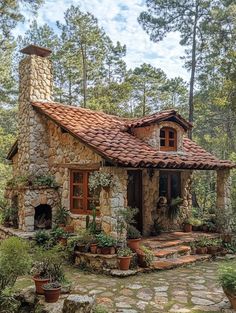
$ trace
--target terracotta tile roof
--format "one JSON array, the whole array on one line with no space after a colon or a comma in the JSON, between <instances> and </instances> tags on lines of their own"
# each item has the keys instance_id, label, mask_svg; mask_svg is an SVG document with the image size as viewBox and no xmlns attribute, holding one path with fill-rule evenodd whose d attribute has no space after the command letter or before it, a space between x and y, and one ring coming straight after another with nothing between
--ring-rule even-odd
<instances>
[{"instance_id":1,"label":"terracotta tile roof","mask_svg":"<svg viewBox=\"0 0 236 313\"><path fill-rule=\"evenodd\" d=\"M130 134L127 127L137 127L158 121L163 120L172 116L176 117L187 126L191 128L191 124L186 121L174 110L163 111L150 116L134 120L129 120L99 112L81 108L64 105L57 103L47 103L37 102L32 104L34 108L44 114L94 150L108 160L114 163L121 165L135 167L153 167L168 168L191 169L209 169L230 168L235 166L232 162L219 160L214 156L206 151L188 138L184 138L184 152L180 153L160 152L155 149L140 139Z\"/></svg>"},{"instance_id":2,"label":"terracotta tile roof","mask_svg":"<svg viewBox=\"0 0 236 313\"><path fill-rule=\"evenodd\" d=\"M130 127L134 127L147 126L153 123L172 119L174 121L182 125L185 130L186 128L186 130L193 127L193 125L182 117L181 115L177 113L178 112L172 109L173 110L167 110L155 113L151 115L131 121L127 124Z\"/></svg>"},{"instance_id":3,"label":"terracotta tile roof","mask_svg":"<svg viewBox=\"0 0 236 313\"><path fill-rule=\"evenodd\" d=\"M58 103L36 102L31 105L38 111L45 115L95 151L109 161L122 166L139 167L152 167L176 169L216 169L231 168L235 166L232 162L219 160L211 154L206 151L188 138L184 138L184 150L182 153L162 152L158 151L140 139L131 135L128 131L130 127L139 127L155 121L159 121L173 116L178 118L181 123L185 123L186 128L192 126L175 112L177 111L170 110L161 112L158 118L158 113L141 119L136 119L130 120L110 115L104 113L81 108L64 105Z\"/></svg>"}]
</instances>

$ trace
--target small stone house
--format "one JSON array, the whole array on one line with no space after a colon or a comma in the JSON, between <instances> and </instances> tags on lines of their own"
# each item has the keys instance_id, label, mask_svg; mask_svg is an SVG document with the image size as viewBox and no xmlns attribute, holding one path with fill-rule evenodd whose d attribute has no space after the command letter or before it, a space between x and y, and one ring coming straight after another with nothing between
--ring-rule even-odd
<instances>
[{"instance_id":1,"label":"small stone house","mask_svg":"<svg viewBox=\"0 0 236 313\"><path fill-rule=\"evenodd\" d=\"M56 103L52 99L52 65L50 59L50 50L30 45L21 51L26 55L19 65L19 129L18 139L9 152L7 159L11 161L13 168L13 174L16 181L23 177L44 177L50 174L56 182L56 186L41 186L16 184L6 189L6 197L11 205L17 205L19 218L19 229L26 231L34 231L39 220L42 215L52 221L59 206L63 206L70 211L70 222L78 228L85 227L86 216L91 214L91 204L96 202L97 218L100 222L104 231L116 235L117 213L119 209L127 206L140 208L136 217L137 226L143 235L149 235L155 219L167 230L173 230L180 229L183 222L190 214L192 204L191 189L191 178L193 170L217 170L217 211L219 216L227 216L231 213L230 194L230 169L236 166L232 162L218 159L206 151L188 138L187 133L193 126L173 109L160 112L141 118L127 119L83 108ZM113 182L109 189L102 188L98 194L91 193L88 186L89 176L94 171L111 174ZM179 215L172 220L167 213L169 203L178 197L182 199Z\"/></svg>"}]
</instances>

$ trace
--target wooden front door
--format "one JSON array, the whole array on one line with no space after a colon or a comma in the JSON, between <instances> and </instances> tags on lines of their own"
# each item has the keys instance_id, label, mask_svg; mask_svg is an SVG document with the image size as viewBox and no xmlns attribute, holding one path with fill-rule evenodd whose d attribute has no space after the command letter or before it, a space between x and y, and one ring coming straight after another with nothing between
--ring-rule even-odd
<instances>
[{"instance_id":1,"label":"wooden front door","mask_svg":"<svg viewBox=\"0 0 236 313\"><path fill-rule=\"evenodd\" d=\"M128 206L134 208L138 208L139 210L138 214L135 217L136 222L135 227L142 233L142 182L142 174L141 170L131 170L129 171L128 172L128 179L127 194L127 198Z\"/></svg>"}]
</instances>

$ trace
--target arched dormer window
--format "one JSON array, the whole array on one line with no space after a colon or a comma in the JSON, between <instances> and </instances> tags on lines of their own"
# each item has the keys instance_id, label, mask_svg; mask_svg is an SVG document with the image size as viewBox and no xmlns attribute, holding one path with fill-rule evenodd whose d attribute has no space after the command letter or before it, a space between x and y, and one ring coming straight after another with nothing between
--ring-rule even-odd
<instances>
[{"instance_id":1,"label":"arched dormer window","mask_svg":"<svg viewBox=\"0 0 236 313\"><path fill-rule=\"evenodd\" d=\"M176 151L177 149L177 133L175 129L168 127L162 127L160 131L160 150L163 151Z\"/></svg>"}]
</instances>

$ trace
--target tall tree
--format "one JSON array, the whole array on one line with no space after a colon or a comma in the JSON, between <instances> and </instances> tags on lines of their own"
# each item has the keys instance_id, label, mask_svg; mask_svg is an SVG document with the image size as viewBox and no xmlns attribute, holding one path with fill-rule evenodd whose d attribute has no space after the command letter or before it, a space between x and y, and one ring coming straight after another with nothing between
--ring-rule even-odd
<instances>
[{"instance_id":1,"label":"tall tree","mask_svg":"<svg viewBox=\"0 0 236 313\"><path fill-rule=\"evenodd\" d=\"M204 45L204 31L205 25L211 21L211 10L216 1L212 0L187 0L189 1L182 0L178 1L174 0L146 0L147 11L141 13L138 19L139 23L143 26L144 30L149 34L152 41L157 42L163 39L169 32L176 31L180 32L181 38L180 44L187 47L186 53L189 60L187 60L186 65L191 71L189 95L189 121L193 123L194 117L194 94L195 76L197 65L198 57ZM192 133L190 132L189 136L192 137Z\"/></svg>"}]
</instances>

